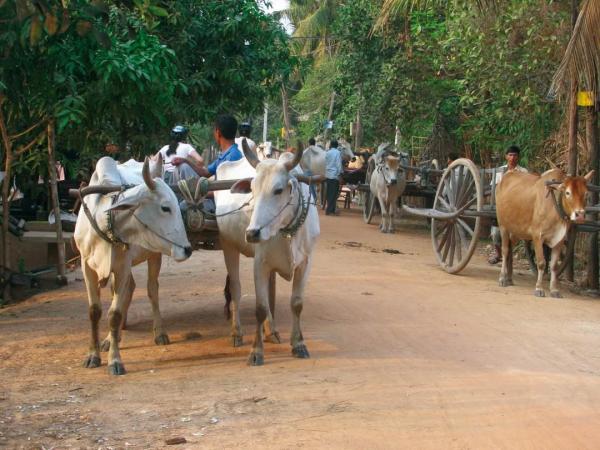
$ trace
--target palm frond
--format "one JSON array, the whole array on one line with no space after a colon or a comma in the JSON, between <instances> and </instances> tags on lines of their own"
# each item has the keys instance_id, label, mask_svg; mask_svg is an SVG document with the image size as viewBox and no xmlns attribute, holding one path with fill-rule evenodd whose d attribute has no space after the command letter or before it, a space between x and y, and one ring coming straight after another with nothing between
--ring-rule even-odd
<instances>
[{"instance_id":1,"label":"palm frond","mask_svg":"<svg viewBox=\"0 0 600 450\"><path fill-rule=\"evenodd\" d=\"M555 97L565 94L570 95L572 82L581 82L581 89L598 93L600 89L599 83L600 69L600 0L585 0L582 6L571 37L560 65L555 74L549 92L549 97Z\"/></svg>"},{"instance_id":2,"label":"palm frond","mask_svg":"<svg viewBox=\"0 0 600 450\"><path fill-rule=\"evenodd\" d=\"M388 22L401 15L408 15L413 11L424 10L430 8L441 8L448 7L452 5L456 6L460 4L469 5L474 5L480 13L487 13L495 10L498 5L503 0L477 0L473 1L465 0L384 0L380 14L373 28L373 31L381 30Z\"/></svg>"}]
</instances>

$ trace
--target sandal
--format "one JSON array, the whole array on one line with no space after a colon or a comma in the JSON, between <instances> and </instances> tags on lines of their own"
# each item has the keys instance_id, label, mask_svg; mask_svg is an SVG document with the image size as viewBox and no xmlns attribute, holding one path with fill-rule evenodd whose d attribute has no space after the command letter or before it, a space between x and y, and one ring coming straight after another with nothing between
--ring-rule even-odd
<instances>
[{"instance_id":1,"label":"sandal","mask_svg":"<svg viewBox=\"0 0 600 450\"><path fill-rule=\"evenodd\" d=\"M493 265L497 264L502 261L502 258L498 255L493 255L488 259L488 263L491 265Z\"/></svg>"}]
</instances>

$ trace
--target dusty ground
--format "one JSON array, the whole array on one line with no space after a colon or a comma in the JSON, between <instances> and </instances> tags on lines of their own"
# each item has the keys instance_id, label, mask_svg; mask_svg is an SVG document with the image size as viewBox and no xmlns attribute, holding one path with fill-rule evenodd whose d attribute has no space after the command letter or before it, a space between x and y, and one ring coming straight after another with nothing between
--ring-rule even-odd
<instances>
[{"instance_id":1,"label":"dusty ground","mask_svg":"<svg viewBox=\"0 0 600 450\"><path fill-rule=\"evenodd\" d=\"M163 448L168 438L183 437L188 441L177 448L597 448L600 441L600 302L566 293L566 300L533 298L534 279L524 269L515 279L517 286L505 289L497 287L498 268L488 266L480 253L460 276L449 276L435 265L426 228L404 223L397 235L380 235L374 226L364 225L356 210L338 217L321 217L322 230L303 313L303 330L312 359L292 359L288 344L267 344L264 367L245 366L254 324L251 260L243 260L243 320L246 336L243 348L230 347L229 328L223 317L222 283L224 279L222 256L217 252L199 252L181 265L166 260L161 278L162 311L173 344L167 347L154 346L151 334L151 313L144 289L137 289L122 352L128 375L109 377L105 363L98 369L82 369L89 331L84 288L80 272L73 272L69 286L0 310L0 445L9 448ZM278 314L280 331L287 340L290 331L289 284L278 279ZM145 270L136 270L138 286L144 286ZM399 254L385 253L383 249L399 250Z\"/></svg>"}]
</instances>

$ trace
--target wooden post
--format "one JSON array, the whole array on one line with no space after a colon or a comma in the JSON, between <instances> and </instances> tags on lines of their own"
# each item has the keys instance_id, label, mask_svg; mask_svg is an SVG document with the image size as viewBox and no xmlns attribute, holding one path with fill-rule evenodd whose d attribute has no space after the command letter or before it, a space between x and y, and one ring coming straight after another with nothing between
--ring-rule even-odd
<instances>
[{"instance_id":1,"label":"wooden post","mask_svg":"<svg viewBox=\"0 0 600 450\"><path fill-rule=\"evenodd\" d=\"M578 116L577 101L578 83L576 79L572 79L569 112L569 120L568 157L568 175L573 176L577 175L577 147L578 125ZM574 281L574 268L573 264L574 258L574 249L572 254L567 256L570 261L566 268L566 278L570 281ZM574 29L578 15L578 0L571 0L572 24L572 30Z\"/></svg>"},{"instance_id":2,"label":"wooden post","mask_svg":"<svg viewBox=\"0 0 600 450\"><path fill-rule=\"evenodd\" d=\"M333 91L331 95L330 104L327 119L329 123L332 119L336 93ZM330 128L325 128L324 133L324 138L326 139L329 137L331 130Z\"/></svg>"},{"instance_id":3,"label":"wooden post","mask_svg":"<svg viewBox=\"0 0 600 450\"><path fill-rule=\"evenodd\" d=\"M282 101L284 119L285 133L285 137L286 151L289 146L289 134L291 126L290 122L289 111L288 98L286 89L284 84L281 85Z\"/></svg>"},{"instance_id":4,"label":"wooden post","mask_svg":"<svg viewBox=\"0 0 600 450\"><path fill-rule=\"evenodd\" d=\"M5 165L4 169L5 173L4 179L2 185L2 231L1 235L2 241L2 268L0 274L0 286L2 289L1 295L4 302L8 302L11 300L10 279L10 256L9 233L9 220L10 206L8 200L9 196L11 169L13 155L12 152L12 142L8 134L2 107L5 97L0 93L0 131L5 150L4 154Z\"/></svg>"},{"instance_id":5,"label":"wooden post","mask_svg":"<svg viewBox=\"0 0 600 450\"><path fill-rule=\"evenodd\" d=\"M354 151L356 152L360 151L360 147L362 144L362 124L361 117L362 95L362 86L359 86L358 91L358 95L359 99L357 109L356 116L355 143L355 147Z\"/></svg>"},{"instance_id":6,"label":"wooden post","mask_svg":"<svg viewBox=\"0 0 600 450\"><path fill-rule=\"evenodd\" d=\"M63 285L67 283L65 261L65 245L63 239L62 226L60 212L60 208L57 185L57 176L55 156L55 124L53 119L48 122L47 128L48 146L48 158L49 178L52 204L55 218L55 222L57 237L57 269L58 273L57 280L58 284Z\"/></svg>"},{"instance_id":7,"label":"wooden post","mask_svg":"<svg viewBox=\"0 0 600 450\"><path fill-rule=\"evenodd\" d=\"M263 128L262 143L267 142L268 121L268 104L266 101L264 104L264 113Z\"/></svg>"},{"instance_id":8,"label":"wooden post","mask_svg":"<svg viewBox=\"0 0 600 450\"><path fill-rule=\"evenodd\" d=\"M590 156L590 169L595 170L592 182L593 184L598 185L600 178L599 150L598 131L598 112L596 108L597 102L594 100L595 106L587 108L586 121L586 138ZM599 290L599 263L598 232L593 233L589 233L588 242L587 269L587 282L589 289L595 290ZM590 203L595 206L598 203L599 197L597 192L590 192ZM587 219L596 221L599 216L593 212Z\"/></svg>"}]
</instances>

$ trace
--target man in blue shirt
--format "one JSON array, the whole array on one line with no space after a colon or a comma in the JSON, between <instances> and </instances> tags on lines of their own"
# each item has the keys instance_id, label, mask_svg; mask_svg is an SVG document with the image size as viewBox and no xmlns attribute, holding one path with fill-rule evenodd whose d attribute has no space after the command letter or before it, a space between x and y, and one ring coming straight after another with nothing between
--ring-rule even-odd
<instances>
[{"instance_id":1,"label":"man in blue shirt","mask_svg":"<svg viewBox=\"0 0 600 450\"><path fill-rule=\"evenodd\" d=\"M330 144L330 148L326 153L326 184L327 200L326 215L337 215L336 208L336 204L339 193L339 185L340 187L339 178L343 171L341 153L338 148L338 142L335 140L331 140Z\"/></svg>"},{"instance_id":2,"label":"man in blue shirt","mask_svg":"<svg viewBox=\"0 0 600 450\"><path fill-rule=\"evenodd\" d=\"M190 161L184 161L192 166L195 172L199 175L207 178L216 174L217 169L219 165L226 161L234 161L242 159L243 155L235 142L235 138L238 126L237 121L232 115L219 115L215 121L213 135L221 151L217 158L205 168L203 161L196 164L191 164Z\"/></svg>"}]
</instances>

